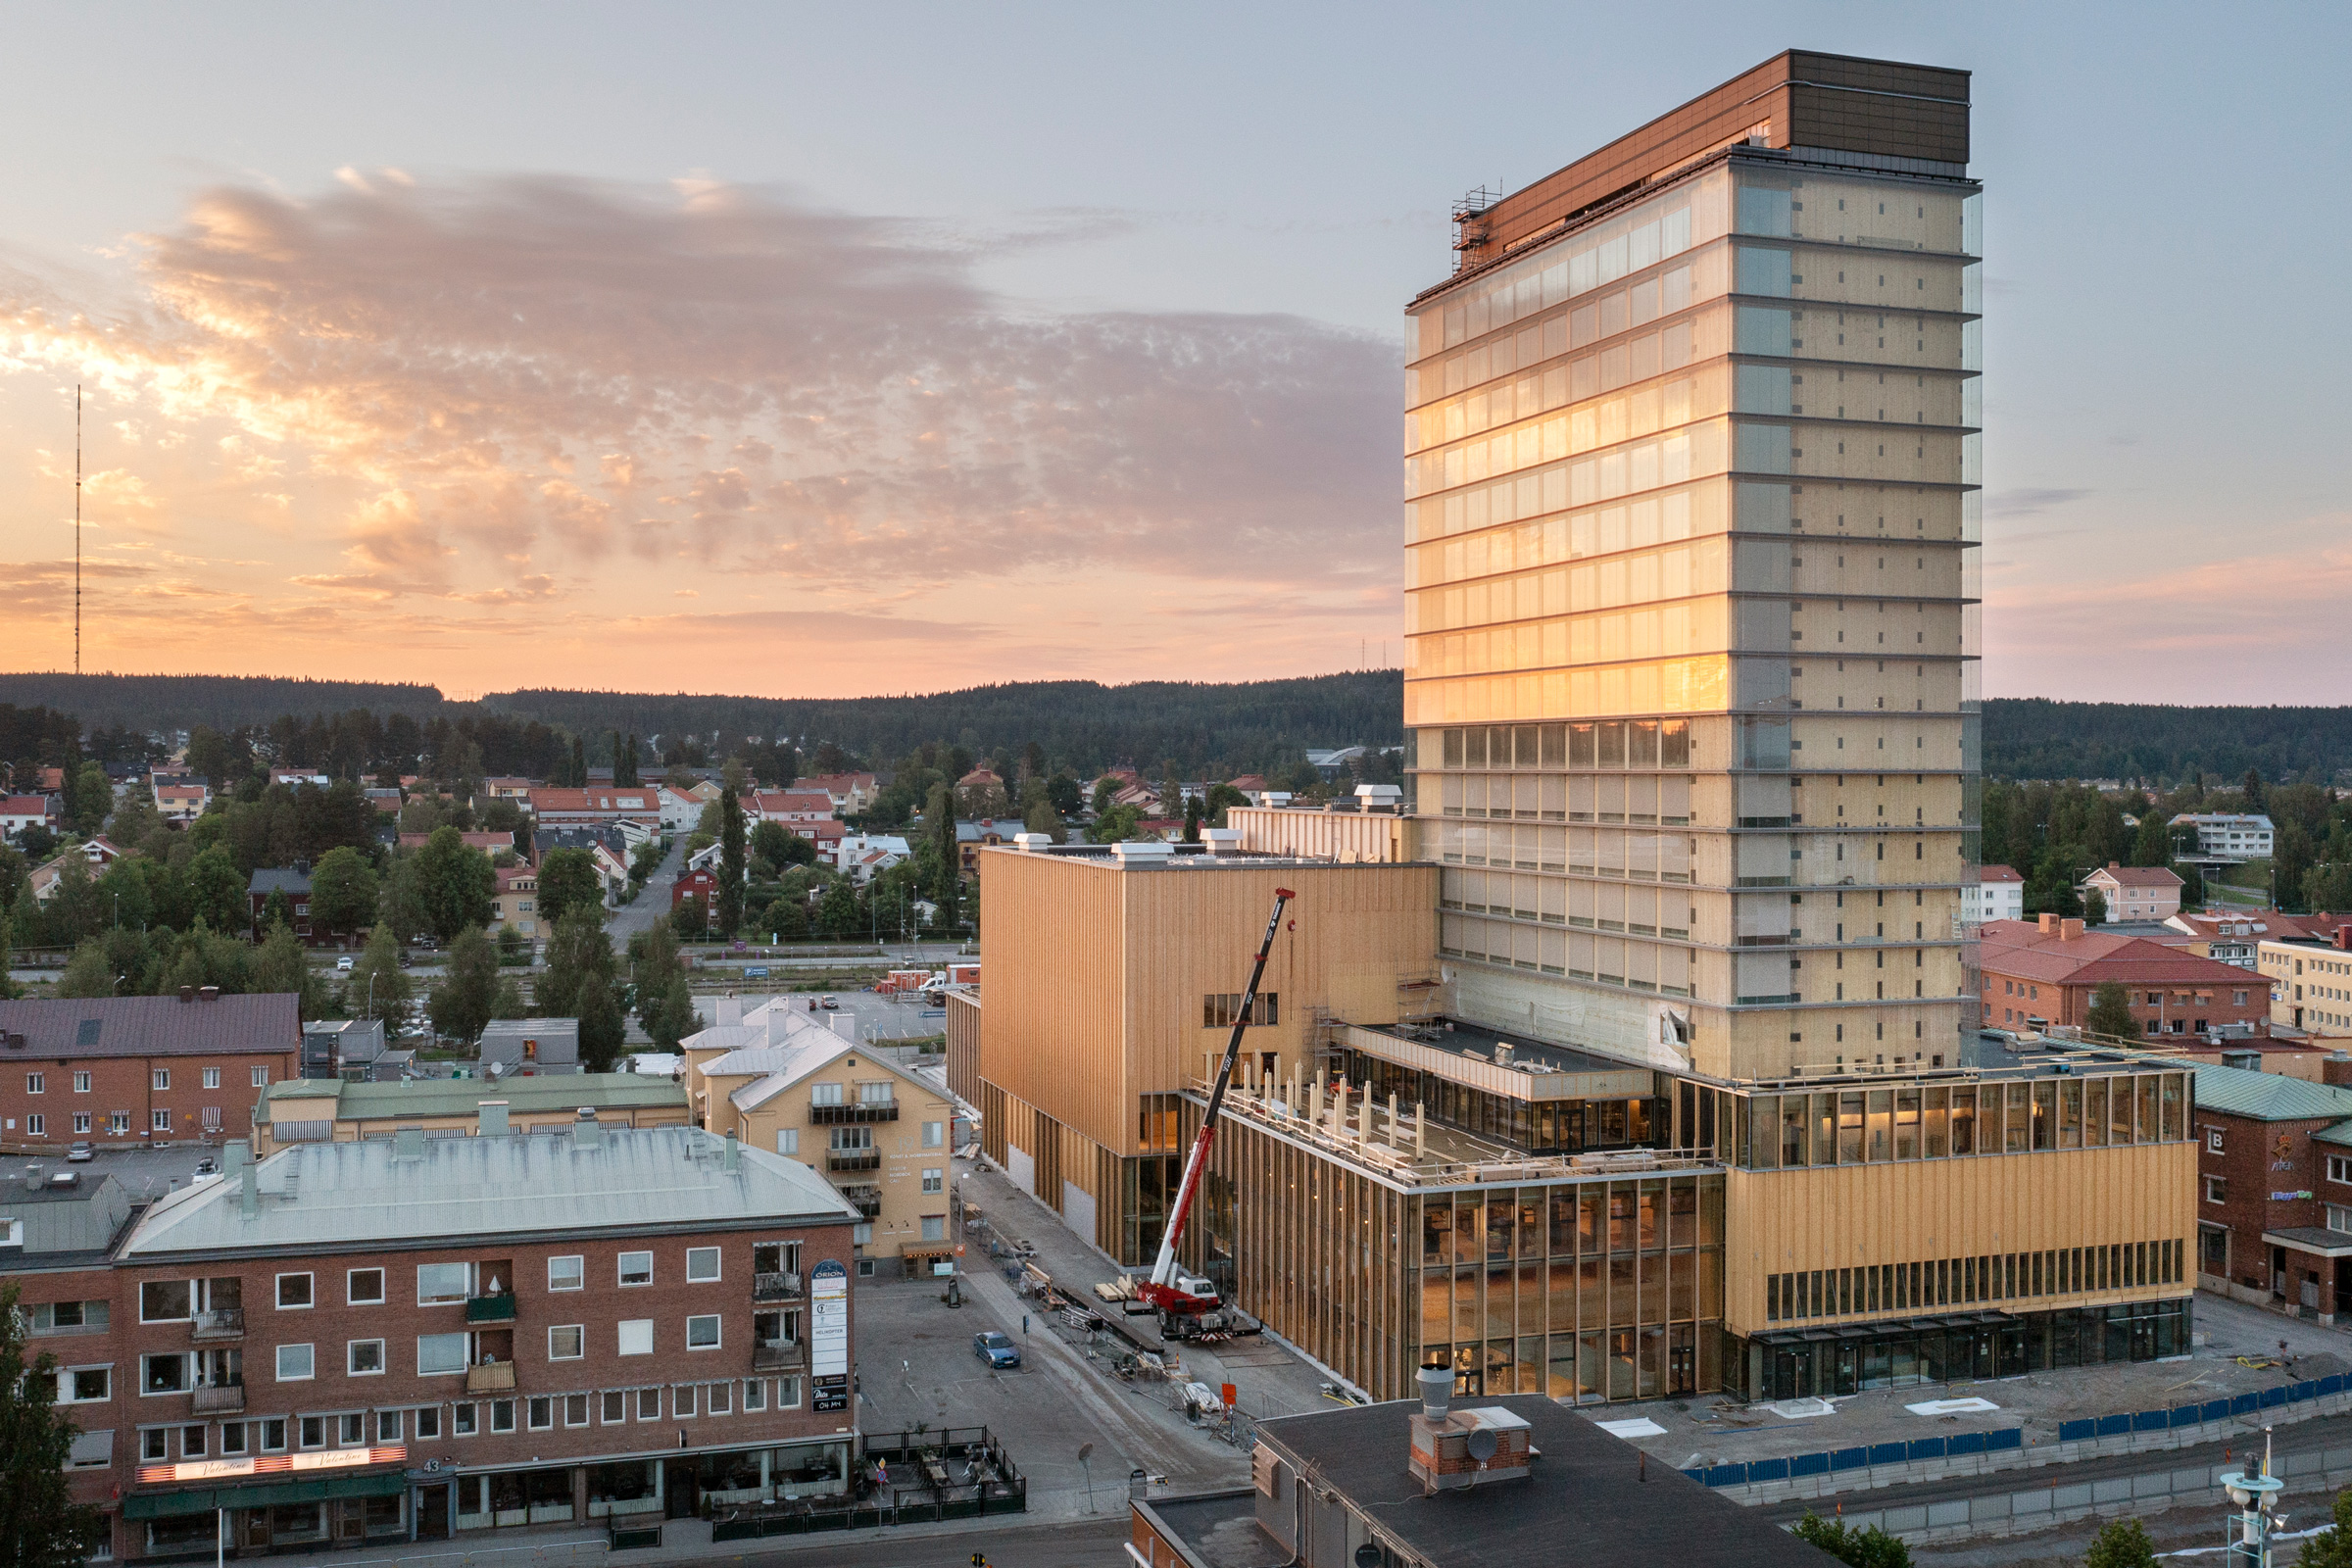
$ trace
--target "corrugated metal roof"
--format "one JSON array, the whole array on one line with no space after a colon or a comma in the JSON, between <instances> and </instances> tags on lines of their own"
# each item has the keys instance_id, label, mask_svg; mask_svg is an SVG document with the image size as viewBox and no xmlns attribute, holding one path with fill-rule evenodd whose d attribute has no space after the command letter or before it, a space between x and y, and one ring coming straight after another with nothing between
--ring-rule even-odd
<instances>
[{"instance_id":1,"label":"corrugated metal roof","mask_svg":"<svg viewBox=\"0 0 2352 1568\"><path fill-rule=\"evenodd\" d=\"M2177 1064L2193 1068L2195 1075L2194 1099L2197 1108L2268 1121L2352 1118L2352 1090L2260 1071L2183 1061Z\"/></svg>"},{"instance_id":2,"label":"corrugated metal roof","mask_svg":"<svg viewBox=\"0 0 2352 1568\"><path fill-rule=\"evenodd\" d=\"M199 1253L447 1246L601 1232L653 1232L857 1221L860 1216L826 1180L799 1161L738 1144L735 1171L724 1169L724 1140L692 1128L604 1129L592 1145L567 1137L496 1136L422 1140L422 1151L402 1158L396 1141L298 1145L273 1154L256 1169L260 1198L255 1216L242 1214L239 1171L161 1200L137 1225L118 1255L128 1262Z\"/></svg>"},{"instance_id":3,"label":"corrugated metal roof","mask_svg":"<svg viewBox=\"0 0 2352 1568\"><path fill-rule=\"evenodd\" d=\"M504 1079L440 1079L396 1083L297 1080L270 1085L260 1107L264 1123L272 1120L273 1102L303 1101L302 1119L316 1119L309 1105L331 1093L337 1101L336 1119L396 1119L474 1114L483 1101L503 1101L514 1111L542 1111L593 1105L605 1110L686 1106L684 1089L669 1079L642 1074L609 1073Z\"/></svg>"},{"instance_id":4,"label":"corrugated metal roof","mask_svg":"<svg viewBox=\"0 0 2352 1568\"><path fill-rule=\"evenodd\" d=\"M302 1040L298 998L292 993L230 995L181 1002L176 996L0 1001L0 1030L27 1036L26 1055L112 1056L298 1051Z\"/></svg>"}]
</instances>

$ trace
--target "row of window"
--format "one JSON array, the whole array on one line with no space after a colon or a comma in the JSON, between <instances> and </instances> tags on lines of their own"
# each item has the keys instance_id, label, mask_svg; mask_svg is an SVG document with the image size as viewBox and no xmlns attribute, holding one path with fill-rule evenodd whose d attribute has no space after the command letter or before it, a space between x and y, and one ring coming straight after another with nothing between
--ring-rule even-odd
<instances>
[{"instance_id":1,"label":"row of window","mask_svg":"<svg viewBox=\"0 0 2352 1568\"><path fill-rule=\"evenodd\" d=\"M131 1131L133 1112L126 1110L118 1110L108 1113L105 1131L117 1135L126 1135ZM150 1111L150 1131L169 1134L174 1130L173 1113L170 1108L159 1107ZM203 1132L216 1133L222 1128L222 1115L220 1106L201 1107L199 1122ZM78 1111L71 1114L71 1124L74 1135L90 1135L94 1129L94 1112ZM25 1118L25 1135L34 1138L46 1137L46 1114L29 1112Z\"/></svg>"},{"instance_id":2,"label":"row of window","mask_svg":"<svg viewBox=\"0 0 2352 1568\"><path fill-rule=\"evenodd\" d=\"M232 1277L198 1281L182 1280L149 1281L141 1284L141 1323L183 1321L202 1313L241 1306L241 1280ZM464 1262L422 1263L416 1268L416 1300L418 1305L455 1304L476 1296L511 1294L512 1282L497 1275L496 1266ZM274 1303L279 1310L305 1310L320 1303L313 1272L280 1273L274 1276ZM377 1267L346 1271L345 1305L382 1305L387 1301L387 1270ZM654 1252L632 1250L615 1254L615 1284L620 1287L645 1287L655 1284ZM585 1260L582 1254L565 1254L547 1259L547 1290L553 1293L585 1289ZM721 1248L713 1246L686 1250L686 1283L718 1283L722 1278ZM784 1244L781 1254L785 1271L797 1272L799 1244Z\"/></svg>"},{"instance_id":3,"label":"row of window","mask_svg":"<svg viewBox=\"0 0 2352 1568\"><path fill-rule=\"evenodd\" d=\"M2181 1283L2184 1248L2178 1239L1774 1274L1767 1279L1767 1322L1783 1322L1896 1311L1920 1311L2082 1293Z\"/></svg>"},{"instance_id":4,"label":"row of window","mask_svg":"<svg viewBox=\"0 0 2352 1568\"><path fill-rule=\"evenodd\" d=\"M777 1378L670 1385L666 1402L662 1386L527 1396L376 1410L370 1440L367 1410L258 1418L220 1423L217 1429L205 1424L157 1425L138 1428L139 1459L146 1463L200 1459L382 1444L436 1442L445 1438L605 1425L761 1413L799 1408L803 1398L803 1381L795 1375Z\"/></svg>"},{"instance_id":5,"label":"row of window","mask_svg":"<svg viewBox=\"0 0 2352 1568\"><path fill-rule=\"evenodd\" d=\"M2174 1142L2186 1138L2186 1074L2151 1073L2074 1078L1735 1097L1734 1160L1745 1169L1796 1168Z\"/></svg>"},{"instance_id":6,"label":"row of window","mask_svg":"<svg viewBox=\"0 0 2352 1568\"><path fill-rule=\"evenodd\" d=\"M172 1068L153 1068L151 1072L151 1088L156 1091L169 1091L172 1087ZM72 1075L74 1093L82 1094L93 1092L92 1073L87 1070L74 1070ZM222 1085L222 1071L219 1066L201 1068L201 1082L204 1089L220 1089ZM26 1074L26 1094L41 1095L46 1093L46 1072L33 1071ZM263 1088L270 1084L269 1067L255 1066L250 1069L250 1087Z\"/></svg>"}]
</instances>

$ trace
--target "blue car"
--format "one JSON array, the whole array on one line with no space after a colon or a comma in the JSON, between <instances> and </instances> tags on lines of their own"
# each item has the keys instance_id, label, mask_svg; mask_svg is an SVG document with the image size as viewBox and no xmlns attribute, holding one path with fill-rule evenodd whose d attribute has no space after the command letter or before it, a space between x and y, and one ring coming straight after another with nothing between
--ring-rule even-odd
<instances>
[{"instance_id":1,"label":"blue car","mask_svg":"<svg viewBox=\"0 0 2352 1568\"><path fill-rule=\"evenodd\" d=\"M1009 1338L1002 1332L986 1331L975 1335L973 1341L974 1353L982 1359L993 1369L1014 1368L1020 1366L1020 1355L1017 1348Z\"/></svg>"}]
</instances>

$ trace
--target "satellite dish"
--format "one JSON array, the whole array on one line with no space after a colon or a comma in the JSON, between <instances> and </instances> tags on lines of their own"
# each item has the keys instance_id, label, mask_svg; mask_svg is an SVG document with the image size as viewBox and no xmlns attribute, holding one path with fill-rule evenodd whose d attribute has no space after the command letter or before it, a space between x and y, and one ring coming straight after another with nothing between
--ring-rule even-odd
<instances>
[{"instance_id":1,"label":"satellite dish","mask_svg":"<svg viewBox=\"0 0 2352 1568\"><path fill-rule=\"evenodd\" d=\"M1498 1438L1492 1428L1482 1426L1472 1431L1466 1441L1466 1447L1470 1456L1482 1463L1493 1458L1498 1449Z\"/></svg>"},{"instance_id":2,"label":"satellite dish","mask_svg":"<svg viewBox=\"0 0 2352 1568\"><path fill-rule=\"evenodd\" d=\"M1381 1568L1383 1553L1381 1546L1375 1542L1365 1542L1357 1546L1353 1553L1354 1568Z\"/></svg>"}]
</instances>

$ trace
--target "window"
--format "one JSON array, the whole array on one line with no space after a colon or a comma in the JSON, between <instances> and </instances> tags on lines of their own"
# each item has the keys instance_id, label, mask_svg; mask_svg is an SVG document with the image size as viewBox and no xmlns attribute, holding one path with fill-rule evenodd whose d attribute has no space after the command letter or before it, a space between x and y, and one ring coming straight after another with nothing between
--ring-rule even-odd
<instances>
[{"instance_id":1,"label":"window","mask_svg":"<svg viewBox=\"0 0 2352 1568\"><path fill-rule=\"evenodd\" d=\"M283 1452L287 1446L287 1426L283 1417L266 1418L249 1426L259 1426L259 1446L264 1453Z\"/></svg>"},{"instance_id":2,"label":"window","mask_svg":"<svg viewBox=\"0 0 2352 1568\"><path fill-rule=\"evenodd\" d=\"M765 1407L766 1385L764 1380L755 1379L745 1382L743 1389L743 1408L746 1413L761 1412Z\"/></svg>"},{"instance_id":3,"label":"window","mask_svg":"<svg viewBox=\"0 0 2352 1568\"><path fill-rule=\"evenodd\" d=\"M35 1334L68 1333L84 1330L94 1331L108 1328L111 1318L111 1303L102 1300L38 1303L27 1308L31 1315L30 1331Z\"/></svg>"},{"instance_id":4,"label":"window","mask_svg":"<svg viewBox=\"0 0 2352 1568\"><path fill-rule=\"evenodd\" d=\"M635 1320L621 1320L617 1325L617 1353L624 1356L653 1354L654 1325L651 1319Z\"/></svg>"},{"instance_id":5,"label":"window","mask_svg":"<svg viewBox=\"0 0 2352 1568\"><path fill-rule=\"evenodd\" d=\"M811 1086L810 1104L818 1106L837 1106L844 1103L844 1087L839 1082L831 1083L819 1083Z\"/></svg>"},{"instance_id":6,"label":"window","mask_svg":"<svg viewBox=\"0 0 2352 1568\"><path fill-rule=\"evenodd\" d=\"M921 1216L920 1225L920 1240L927 1242L936 1242L944 1240L946 1219L944 1215Z\"/></svg>"},{"instance_id":7,"label":"window","mask_svg":"<svg viewBox=\"0 0 2352 1568\"><path fill-rule=\"evenodd\" d=\"M382 1304L385 1299L385 1277L382 1268L350 1270L347 1274L347 1302L354 1305L368 1304Z\"/></svg>"},{"instance_id":8,"label":"window","mask_svg":"<svg viewBox=\"0 0 2352 1568\"><path fill-rule=\"evenodd\" d=\"M221 1427L220 1438L220 1450L223 1455L242 1455L248 1451L249 1431L248 1424L240 1422L224 1422Z\"/></svg>"},{"instance_id":9,"label":"window","mask_svg":"<svg viewBox=\"0 0 2352 1568\"><path fill-rule=\"evenodd\" d=\"M512 1433L515 1427L515 1412L514 1399L499 1399L490 1402L490 1431L494 1434Z\"/></svg>"},{"instance_id":10,"label":"window","mask_svg":"<svg viewBox=\"0 0 2352 1568\"><path fill-rule=\"evenodd\" d=\"M548 1288L551 1292L581 1290L584 1284L583 1257L576 1254L550 1257L548 1261Z\"/></svg>"},{"instance_id":11,"label":"window","mask_svg":"<svg viewBox=\"0 0 2352 1568\"><path fill-rule=\"evenodd\" d=\"M696 1385L675 1385L672 1399L673 1415L679 1418L692 1417L696 1412L697 1403Z\"/></svg>"},{"instance_id":12,"label":"window","mask_svg":"<svg viewBox=\"0 0 2352 1568\"><path fill-rule=\"evenodd\" d=\"M315 1376L315 1349L311 1344L278 1345L275 1353L275 1379L280 1382L309 1380Z\"/></svg>"},{"instance_id":13,"label":"window","mask_svg":"<svg viewBox=\"0 0 2352 1568\"><path fill-rule=\"evenodd\" d=\"M156 1108L151 1111L151 1131L161 1133L169 1133L172 1130L172 1111L168 1108Z\"/></svg>"},{"instance_id":14,"label":"window","mask_svg":"<svg viewBox=\"0 0 2352 1568\"><path fill-rule=\"evenodd\" d=\"M627 1396L625 1391L605 1391L600 1397L600 1418L604 1424L617 1424L625 1421L627 1413Z\"/></svg>"},{"instance_id":15,"label":"window","mask_svg":"<svg viewBox=\"0 0 2352 1568\"><path fill-rule=\"evenodd\" d=\"M151 1088L156 1091L168 1091L171 1087L171 1071L167 1068L154 1068L151 1075Z\"/></svg>"},{"instance_id":16,"label":"window","mask_svg":"<svg viewBox=\"0 0 2352 1568\"><path fill-rule=\"evenodd\" d=\"M2219 1126L2207 1126L2206 1131L2207 1151L2217 1153L2223 1152L2225 1146L2225 1130Z\"/></svg>"},{"instance_id":17,"label":"window","mask_svg":"<svg viewBox=\"0 0 2352 1568\"><path fill-rule=\"evenodd\" d=\"M435 1440L441 1436L441 1411L438 1405L416 1407L414 1411L414 1422L415 1436L420 1440Z\"/></svg>"},{"instance_id":18,"label":"window","mask_svg":"<svg viewBox=\"0 0 2352 1568\"><path fill-rule=\"evenodd\" d=\"M220 1067L207 1067L202 1070L202 1087L206 1089L218 1089L221 1087L221 1076Z\"/></svg>"},{"instance_id":19,"label":"window","mask_svg":"<svg viewBox=\"0 0 2352 1568\"><path fill-rule=\"evenodd\" d=\"M463 1373L467 1365L467 1336L462 1332L417 1336L417 1371L419 1375Z\"/></svg>"},{"instance_id":20,"label":"window","mask_svg":"<svg viewBox=\"0 0 2352 1568\"><path fill-rule=\"evenodd\" d=\"M111 1399L111 1367L70 1368L58 1374L58 1400L67 1403L99 1402Z\"/></svg>"},{"instance_id":21,"label":"window","mask_svg":"<svg viewBox=\"0 0 2352 1568\"><path fill-rule=\"evenodd\" d=\"M661 1419L661 1391L658 1387L637 1390L636 1418L641 1421L657 1421Z\"/></svg>"},{"instance_id":22,"label":"window","mask_svg":"<svg viewBox=\"0 0 2352 1568\"><path fill-rule=\"evenodd\" d=\"M706 1412L713 1416L729 1414L732 1410L732 1396L733 1386L730 1382L708 1384L706 1392Z\"/></svg>"},{"instance_id":23,"label":"window","mask_svg":"<svg viewBox=\"0 0 2352 1568\"><path fill-rule=\"evenodd\" d=\"M527 1422L528 1429L532 1431L545 1431L554 1426L554 1401L551 1396L539 1396L530 1397L526 1402Z\"/></svg>"},{"instance_id":24,"label":"window","mask_svg":"<svg viewBox=\"0 0 2352 1568\"><path fill-rule=\"evenodd\" d=\"M91 1073L87 1071L75 1071L73 1076L74 1092L78 1093L91 1093Z\"/></svg>"},{"instance_id":25,"label":"window","mask_svg":"<svg viewBox=\"0 0 2352 1568\"><path fill-rule=\"evenodd\" d=\"M2328 1230L2334 1232L2352 1232L2352 1206L2333 1204L2327 1204L2326 1208L2327 1224Z\"/></svg>"},{"instance_id":26,"label":"window","mask_svg":"<svg viewBox=\"0 0 2352 1568\"><path fill-rule=\"evenodd\" d=\"M922 1124L921 1147L928 1149L939 1148L944 1146L945 1123L940 1121L927 1121Z\"/></svg>"},{"instance_id":27,"label":"window","mask_svg":"<svg viewBox=\"0 0 2352 1568\"><path fill-rule=\"evenodd\" d=\"M306 1273L280 1274L275 1277L276 1304L279 1309L308 1309L314 1304L313 1290L313 1275Z\"/></svg>"},{"instance_id":28,"label":"window","mask_svg":"<svg viewBox=\"0 0 2352 1568\"><path fill-rule=\"evenodd\" d=\"M589 1396L584 1394L573 1394L564 1396L564 1418L565 1426L586 1426L589 1422Z\"/></svg>"},{"instance_id":29,"label":"window","mask_svg":"<svg viewBox=\"0 0 2352 1568\"><path fill-rule=\"evenodd\" d=\"M206 1456L208 1447L208 1427L200 1424L192 1424L181 1428L181 1453L183 1458L202 1458Z\"/></svg>"},{"instance_id":30,"label":"window","mask_svg":"<svg viewBox=\"0 0 2352 1568\"><path fill-rule=\"evenodd\" d=\"M2226 1178L2219 1176L2206 1176L2204 1180L2204 1196L2207 1202L2219 1204L2227 1201L2227 1185Z\"/></svg>"},{"instance_id":31,"label":"window","mask_svg":"<svg viewBox=\"0 0 2352 1568\"><path fill-rule=\"evenodd\" d=\"M776 1152L781 1154L797 1155L799 1149L799 1131L796 1127L778 1130L776 1137Z\"/></svg>"},{"instance_id":32,"label":"window","mask_svg":"<svg viewBox=\"0 0 2352 1568\"><path fill-rule=\"evenodd\" d=\"M88 1135L92 1130L92 1112L73 1112L73 1131L78 1135Z\"/></svg>"},{"instance_id":33,"label":"window","mask_svg":"<svg viewBox=\"0 0 2352 1568\"><path fill-rule=\"evenodd\" d=\"M337 1424L336 1441L340 1446L355 1446L366 1443L364 1412L350 1412L339 1415L336 1419Z\"/></svg>"},{"instance_id":34,"label":"window","mask_svg":"<svg viewBox=\"0 0 2352 1568\"><path fill-rule=\"evenodd\" d=\"M478 1410L475 1404L468 1402L463 1402L453 1405L453 1436L470 1436L478 1433Z\"/></svg>"},{"instance_id":35,"label":"window","mask_svg":"<svg viewBox=\"0 0 2352 1568\"><path fill-rule=\"evenodd\" d=\"M118 1135L126 1135L130 1129L130 1113L124 1109L108 1113L108 1128L110 1133Z\"/></svg>"},{"instance_id":36,"label":"window","mask_svg":"<svg viewBox=\"0 0 2352 1568\"><path fill-rule=\"evenodd\" d=\"M775 1408L781 1410L797 1408L802 1403L801 1379L797 1376L787 1376L776 1379Z\"/></svg>"},{"instance_id":37,"label":"window","mask_svg":"<svg viewBox=\"0 0 2352 1568\"><path fill-rule=\"evenodd\" d=\"M468 1295L468 1266L463 1262L422 1264L417 1266L417 1301L419 1305L456 1303L465 1301Z\"/></svg>"},{"instance_id":38,"label":"window","mask_svg":"<svg viewBox=\"0 0 2352 1568\"><path fill-rule=\"evenodd\" d=\"M584 1354L584 1327L576 1325L553 1325L549 1329L549 1359L556 1360L582 1358Z\"/></svg>"},{"instance_id":39,"label":"window","mask_svg":"<svg viewBox=\"0 0 2352 1568\"><path fill-rule=\"evenodd\" d=\"M26 1129L28 1136L35 1137L45 1136L45 1114L29 1114L26 1119Z\"/></svg>"},{"instance_id":40,"label":"window","mask_svg":"<svg viewBox=\"0 0 2352 1568\"><path fill-rule=\"evenodd\" d=\"M653 1255L651 1251L625 1251L618 1254L617 1268L618 1284L624 1287L650 1285L653 1281Z\"/></svg>"},{"instance_id":41,"label":"window","mask_svg":"<svg viewBox=\"0 0 2352 1568\"><path fill-rule=\"evenodd\" d=\"M720 1280L721 1262L721 1250L718 1247L688 1248L687 1256L687 1278L690 1283L713 1282Z\"/></svg>"},{"instance_id":42,"label":"window","mask_svg":"<svg viewBox=\"0 0 2352 1568\"><path fill-rule=\"evenodd\" d=\"M944 1191L944 1170L937 1168L927 1168L922 1171L921 1191L925 1194L938 1194Z\"/></svg>"},{"instance_id":43,"label":"window","mask_svg":"<svg viewBox=\"0 0 2352 1568\"><path fill-rule=\"evenodd\" d=\"M686 1321L688 1349L714 1348L720 1346L720 1316L716 1314L690 1315Z\"/></svg>"},{"instance_id":44,"label":"window","mask_svg":"<svg viewBox=\"0 0 2352 1568\"><path fill-rule=\"evenodd\" d=\"M269 1070L267 1066L255 1066L251 1068L250 1079L251 1086L257 1088L267 1087L269 1083Z\"/></svg>"},{"instance_id":45,"label":"window","mask_svg":"<svg viewBox=\"0 0 2352 1568\"><path fill-rule=\"evenodd\" d=\"M355 1376L382 1375L386 1369L384 1347L386 1343L379 1339L352 1341L348 1343L348 1375Z\"/></svg>"},{"instance_id":46,"label":"window","mask_svg":"<svg viewBox=\"0 0 2352 1568\"><path fill-rule=\"evenodd\" d=\"M1237 1021L1242 1009L1242 993L1203 995L1203 1027L1229 1028ZM1248 1023L1253 1026L1271 1026L1278 1023L1278 996L1274 993L1259 993L1254 1001Z\"/></svg>"},{"instance_id":47,"label":"window","mask_svg":"<svg viewBox=\"0 0 2352 1568\"><path fill-rule=\"evenodd\" d=\"M892 1103L894 1099L893 1086L889 1081L866 1081L858 1083L858 1101L860 1105L886 1105Z\"/></svg>"},{"instance_id":48,"label":"window","mask_svg":"<svg viewBox=\"0 0 2352 1568\"><path fill-rule=\"evenodd\" d=\"M381 1410L377 1414L377 1438L380 1443L397 1443L403 1441L405 1423L403 1410Z\"/></svg>"},{"instance_id":49,"label":"window","mask_svg":"<svg viewBox=\"0 0 2352 1568\"><path fill-rule=\"evenodd\" d=\"M33 1072L26 1075L26 1094L31 1095L40 1095L45 1093L45 1073Z\"/></svg>"},{"instance_id":50,"label":"window","mask_svg":"<svg viewBox=\"0 0 2352 1568\"><path fill-rule=\"evenodd\" d=\"M2337 1156L2331 1155L2327 1157L2327 1178L2329 1182L2339 1184L2352 1184L2352 1156Z\"/></svg>"},{"instance_id":51,"label":"window","mask_svg":"<svg viewBox=\"0 0 2352 1568\"><path fill-rule=\"evenodd\" d=\"M169 1428L143 1428L140 1433L140 1449L142 1460L161 1461L169 1458Z\"/></svg>"}]
</instances>

